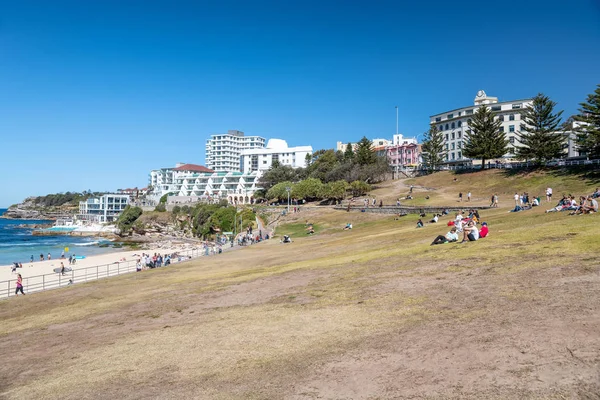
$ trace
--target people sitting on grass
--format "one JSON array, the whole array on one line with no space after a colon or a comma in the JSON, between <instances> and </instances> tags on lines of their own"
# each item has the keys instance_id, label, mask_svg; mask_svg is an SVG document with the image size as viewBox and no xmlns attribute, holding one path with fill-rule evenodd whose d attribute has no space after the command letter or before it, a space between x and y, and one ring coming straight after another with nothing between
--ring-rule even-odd
<instances>
[{"instance_id":1,"label":"people sitting on grass","mask_svg":"<svg viewBox=\"0 0 600 400\"><path fill-rule=\"evenodd\" d=\"M448 233L444 236L442 235L438 235L431 244L432 245L442 244L450 242L457 242L458 240L458 236L456 227L452 227Z\"/></svg>"},{"instance_id":2,"label":"people sitting on grass","mask_svg":"<svg viewBox=\"0 0 600 400\"><path fill-rule=\"evenodd\" d=\"M484 238L488 236L489 231L488 227L487 222L482 222L482 226L480 230L479 231L479 238Z\"/></svg>"},{"instance_id":3,"label":"people sitting on grass","mask_svg":"<svg viewBox=\"0 0 600 400\"><path fill-rule=\"evenodd\" d=\"M463 229L463 239L461 243L465 243L468 241L475 241L479 239L479 232L473 221L470 221Z\"/></svg>"},{"instance_id":4,"label":"people sitting on grass","mask_svg":"<svg viewBox=\"0 0 600 400\"><path fill-rule=\"evenodd\" d=\"M422 228L424 225L422 219L419 219L417 222L416 228Z\"/></svg>"},{"instance_id":5,"label":"people sitting on grass","mask_svg":"<svg viewBox=\"0 0 600 400\"><path fill-rule=\"evenodd\" d=\"M351 230L352 228L352 223L348 222L344 228L342 229L345 230Z\"/></svg>"},{"instance_id":6,"label":"people sitting on grass","mask_svg":"<svg viewBox=\"0 0 600 400\"><path fill-rule=\"evenodd\" d=\"M283 239L282 239L281 243L291 243L292 241L290 237L291 236L285 235L283 235Z\"/></svg>"},{"instance_id":7,"label":"people sitting on grass","mask_svg":"<svg viewBox=\"0 0 600 400\"><path fill-rule=\"evenodd\" d=\"M434 214L434 217L428 222L433 223L437 223L439 219L440 214Z\"/></svg>"},{"instance_id":8,"label":"people sitting on grass","mask_svg":"<svg viewBox=\"0 0 600 400\"><path fill-rule=\"evenodd\" d=\"M595 197L594 199L592 196L588 196L587 200L581 209L583 214L587 214L594 213L598 212L598 202Z\"/></svg>"},{"instance_id":9,"label":"people sitting on grass","mask_svg":"<svg viewBox=\"0 0 600 400\"><path fill-rule=\"evenodd\" d=\"M594 198L595 199L600 198L600 188L596 188L595 192L592 194L592 198Z\"/></svg>"},{"instance_id":10,"label":"people sitting on grass","mask_svg":"<svg viewBox=\"0 0 600 400\"><path fill-rule=\"evenodd\" d=\"M544 211L547 213L552 212L556 212L570 210L575 210L579 207L573 196L568 197L570 196L563 195L563 197L554 208Z\"/></svg>"}]
</instances>

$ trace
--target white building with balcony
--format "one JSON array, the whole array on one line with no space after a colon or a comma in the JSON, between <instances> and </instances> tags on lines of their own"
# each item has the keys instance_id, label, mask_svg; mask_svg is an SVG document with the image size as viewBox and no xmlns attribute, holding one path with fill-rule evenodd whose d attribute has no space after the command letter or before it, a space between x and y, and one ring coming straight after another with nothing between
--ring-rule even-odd
<instances>
[{"instance_id":1,"label":"white building with balcony","mask_svg":"<svg viewBox=\"0 0 600 400\"><path fill-rule=\"evenodd\" d=\"M216 172L203 166L192 164L178 164L173 168L164 168L151 171L150 176L150 183L152 190L150 196L156 203L163 195L168 195L167 203L194 203L202 201L216 201L222 199L226 199L231 203L249 204L254 202L254 194L258 189L258 173L245 174L240 172Z\"/></svg>"},{"instance_id":2,"label":"white building with balcony","mask_svg":"<svg viewBox=\"0 0 600 400\"><path fill-rule=\"evenodd\" d=\"M521 116L524 109L531 106L533 99L527 99L499 102L497 97L490 97L481 89L477 94L472 105L437 114L430 117L430 124L436 126L443 136L445 149L448 151L446 158L447 163L464 163L471 162L471 160L463 156L462 152L472 116L480 106L485 105L490 108L496 114L496 118L500 119L502 123L500 130L504 132L509 141L509 152L503 156L509 159L514 157L515 147L520 145L517 135L520 125L522 122Z\"/></svg>"},{"instance_id":3,"label":"white building with balcony","mask_svg":"<svg viewBox=\"0 0 600 400\"><path fill-rule=\"evenodd\" d=\"M240 160L241 153L245 150L261 149L265 147L265 138L258 136L245 136L244 132L234 130L230 130L225 134L214 134L206 141L206 166L211 169L217 172L238 172L242 171Z\"/></svg>"},{"instance_id":4,"label":"white building with balcony","mask_svg":"<svg viewBox=\"0 0 600 400\"><path fill-rule=\"evenodd\" d=\"M271 167L276 160L281 165L291 166L293 168L307 167L307 155L312 155L313 150L311 146L304 146L288 147L287 141L280 139L270 139L265 148L261 148L244 150L241 155L240 164L244 174L258 173L260 175Z\"/></svg>"},{"instance_id":5,"label":"white building with balcony","mask_svg":"<svg viewBox=\"0 0 600 400\"><path fill-rule=\"evenodd\" d=\"M94 223L110 223L115 222L119 215L120 215L130 202L130 196L126 194L107 194L96 198L90 198L84 201L79 201L79 213L77 216L77 220Z\"/></svg>"}]
</instances>

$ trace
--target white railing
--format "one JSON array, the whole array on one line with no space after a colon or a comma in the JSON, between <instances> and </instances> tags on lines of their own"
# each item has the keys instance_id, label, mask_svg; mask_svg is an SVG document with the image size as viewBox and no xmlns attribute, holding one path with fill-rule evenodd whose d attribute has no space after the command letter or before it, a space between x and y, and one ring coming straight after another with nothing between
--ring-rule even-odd
<instances>
[{"instance_id":1,"label":"white railing","mask_svg":"<svg viewBox=\"0 0 600 400\"><path fill-rule=\"evenodd\" d=\"M137 260L126 261L89 267L74 269L68 272L63 275L59 273L52 273L27 277L23 277L23 289L26 294L68 286L74 284L100 279L136 271ZM205 250L201 249L194 249L177 252L178 257L171 257L171 264L174 264L192 259L197 258L205 254ZM0 281L0 299L4 299L15 295L16 285L16 274L14 279L4 281Z\"/></svg>"}]
</instances>

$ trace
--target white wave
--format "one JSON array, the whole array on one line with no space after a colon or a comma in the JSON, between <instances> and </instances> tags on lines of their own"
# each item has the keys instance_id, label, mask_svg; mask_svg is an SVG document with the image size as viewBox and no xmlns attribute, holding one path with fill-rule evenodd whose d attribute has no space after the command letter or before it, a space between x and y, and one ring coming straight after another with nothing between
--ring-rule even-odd
<instances>
[{"instance_id":1,"label":"white wave","mask_svg":"<svg viewBox=\"0 0 600 400\"><path fill-rule=\"evenodd\" d=\"M93 241L95 242L79 243L73 244L73 246L93 246L99 244L99 241Z\"/></svg>"}]
</instances>

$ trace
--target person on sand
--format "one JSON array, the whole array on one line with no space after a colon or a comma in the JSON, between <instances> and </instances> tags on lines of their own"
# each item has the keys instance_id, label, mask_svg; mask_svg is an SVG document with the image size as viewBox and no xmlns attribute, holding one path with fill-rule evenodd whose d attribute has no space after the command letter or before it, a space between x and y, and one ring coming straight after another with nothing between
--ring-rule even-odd
<instances>
[{"instance_id":1,"label":"person on sand","mask_svg":"<svg viewBox=\"0 0 600 400\"><path fill-rule=\"evenodd\" d=\"M34 261L34 257L35 256L31 255L30 262L33 263Z\"/></svg>"},{"instance_id":2,"label":"person on sand","mask_svg":"<svg viewBox=\"0 0 600 400\"><path fill-rule=\"evenodd\" d=\"M64 277L65 273L65 267L63 262L61 262L61 271L60 269L61 275L63 275Z\"/></svg>"},{"instance_id":3,"label":"person on sand","mask_svg":"<svg viewBox=\"0 0 600 400\"><path fill-rule=\"evenodd\" d=\"M48 255L47 259L50 260L51 260L51 255L49 252Z\"/></svg>"},{"instance_id":4,"label":"person on sand","mask_svg":"<svg viewBox=\"0 0 600 400\"><path fill-rule=\"evenodd\" d=\"M44 261L44 255L42 254L40 254L40 261Z\"/></svg>"},{"instance_id":5,"label":"person on sand","mask_svg":"<svg viewBox=\"0 0 600 400\"><path fill-rule=\"evenodd\" d=\"M444 236L442 235L438 235L431 244L432 246L434 245L446 243L451 242L457 242L458 240L458 236L456 227L452 227L450 231Z\"/></svg>"},{"instance_id":6,"label":"person on sand","mask_svg":"<svg viewBox=\"0 0 600 400\"><path fill-rule=\"evenodd\" d=\"M24 296L25 294L23 289L22 278L21 274L17 274L16 288L15 292L15 296L18 296L19 290Z\"/></svg>"},{"instance_id":7,"label":"person on sand","mask_svg":"<svg viewBox=\"0 0 600 400\"><path fill-rule=\"evenodd\" d=\"M468 241L475 241L479 239L479 232L473 221L470 221L467 225L463 230L463 239L461 243L464 243Z\"/></svg>"}]
</instances>

